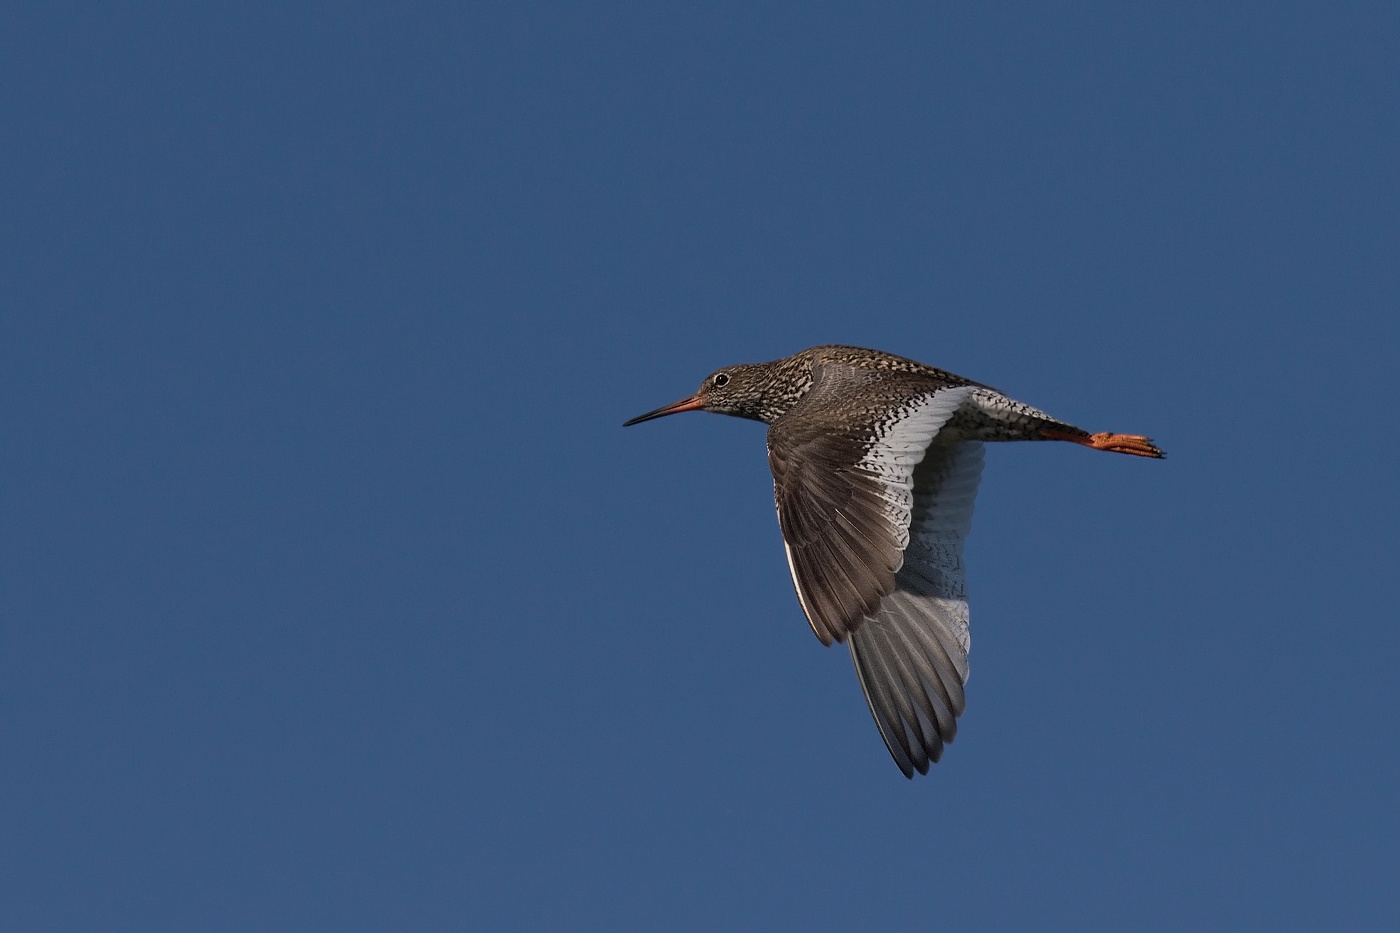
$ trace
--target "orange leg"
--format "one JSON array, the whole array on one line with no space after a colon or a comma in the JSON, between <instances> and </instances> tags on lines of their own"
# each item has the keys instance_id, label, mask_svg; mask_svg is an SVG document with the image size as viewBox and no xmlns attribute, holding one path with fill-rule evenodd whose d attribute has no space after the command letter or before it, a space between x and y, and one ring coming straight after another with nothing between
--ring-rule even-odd
<instances>
[{"instance_id":1,"label":"orange leg","mask_svg":"<svg viewBox=\"0 0 1400 933\"><path fill-rule=\"evenodd\" d=\"M1075 443L1094 449L1159 459L1166 457L1164 452L1144 436L1104 432L1093 434L1079 434L1047 428L1040 435L1046 440L1061 440Z\"/></svg>"}]
</instances>

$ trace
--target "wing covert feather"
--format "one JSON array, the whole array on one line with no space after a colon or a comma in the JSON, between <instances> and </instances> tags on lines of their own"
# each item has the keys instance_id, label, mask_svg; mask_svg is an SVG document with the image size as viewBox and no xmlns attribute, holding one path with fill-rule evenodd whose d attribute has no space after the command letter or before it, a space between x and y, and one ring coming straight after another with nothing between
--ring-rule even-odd
<instances>
[{"instance_id":1,"label":"wing covert feather","mask_svg":"<svg viewBox=\"0 0 1400 933\"><path fill-rule=\"evenodd\" d=\"M768 442L779 519L795 588L814 632L823 643L840 642L880 609L881 600L893 591L910 542L910 515L915 506L914 474L932 440L972 391L971 387L942 385L917 374L864 370L836 363L814 366L812 387L799 403L770 427Z\"/></svg>"}]
</instances>

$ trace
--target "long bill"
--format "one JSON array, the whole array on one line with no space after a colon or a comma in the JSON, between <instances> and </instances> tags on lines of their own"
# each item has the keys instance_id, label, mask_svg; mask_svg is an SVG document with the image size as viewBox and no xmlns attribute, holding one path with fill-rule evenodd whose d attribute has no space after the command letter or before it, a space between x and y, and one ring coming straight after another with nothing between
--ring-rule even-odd
<instances>
[{"instance_id":1,"label":"long bill","mask_svg":"<svg viewBox=\"0 0 1400 933\"><path fill-rule=\"evenodd\" d=\"M629 426L657 418L682 412L703 409L704 401L699 395L695 395L636 417L624 422L623 426Z\"/></svg>"}]
</instances>

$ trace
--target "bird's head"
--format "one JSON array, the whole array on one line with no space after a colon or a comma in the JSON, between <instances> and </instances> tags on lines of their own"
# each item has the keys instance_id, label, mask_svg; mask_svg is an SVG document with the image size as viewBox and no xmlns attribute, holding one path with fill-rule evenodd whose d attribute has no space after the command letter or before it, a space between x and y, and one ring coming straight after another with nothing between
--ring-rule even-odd
<instances>
[{"instance_id":1,"label":"bird's head","mask_svg":"<svg viewBox=\"0 0 1400 933\"><path fill-rule=\"evenodd\" d=\"M782 414L792 403L777 387L778 374L773 363L739 364L718 370L706 377L694 395L626 421L624 427L661 417L686 411L701 410L763 421L770 423Z\"/></svg>"}]
</instances>

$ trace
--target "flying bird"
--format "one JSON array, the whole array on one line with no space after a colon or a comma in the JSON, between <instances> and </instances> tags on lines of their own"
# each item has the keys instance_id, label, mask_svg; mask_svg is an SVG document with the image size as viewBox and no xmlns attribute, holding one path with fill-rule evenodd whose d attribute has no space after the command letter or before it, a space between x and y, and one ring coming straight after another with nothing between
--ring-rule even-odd
<instances>
[{"instance_id":1,"label":"flying bird","mask_svg":"<svg viewBox=\"0 0 1400 933\"><path fill-rule=\"evenodd\" d=\"M815 635L825 645L848 643L860 686L888 750L905 776L926 772L956 735L957 719L964 711L970 641L963 555L983 460L983 441L1067 441L1092 449L1159 459L1165 454L1145 436L1113 433L1089 433L986 386L931 366L880 351L826 344L771 362L730 366L710 374L694 395L627 421L626 426L685 411L702 410L765 422L779 523L797 599Z\"/></svg>"}]
</instances>

